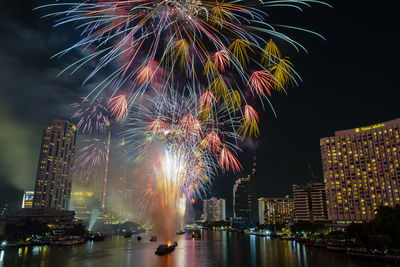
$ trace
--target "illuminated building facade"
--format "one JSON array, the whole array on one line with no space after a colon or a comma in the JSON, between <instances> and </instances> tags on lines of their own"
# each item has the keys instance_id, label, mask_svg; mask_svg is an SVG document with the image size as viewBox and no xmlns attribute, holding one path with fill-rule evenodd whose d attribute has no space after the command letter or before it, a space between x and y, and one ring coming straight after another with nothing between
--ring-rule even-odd
<instances>
[{"instance_id":1,"label":"illuminated building facade","mask_svg":"<svg viewBox=\"0 0 400 267\"><path fill-rule=\"evenodd\" d=\"M203 200L203 209L204 221L213 222L217 221L226 220L226 208L225 199L217 199L213 197L213 198L207 200Z\"/></svg>"},{"instance_id":2,"label":"illuminated building facade","mask_svg":"<svg viewBox=\"0 0 400 267\"><path fill-rule=\"evenodd\" d=\"M293 221L293 199L288 197L283 198L258 198L259 223L260 225L267 224L287 224Z\"/></svg>"},{"instance_id":3,"label":"illuminated building facade","mask_svg":"<svg viewBox=\"0 0 400 267\"><path fill-rule=\"evenodd\" d=\"M315 180L310 182L305 185L292 185L293 192L294 206L294 217L296 221L311 221L309 222L328 221L327 206L325 188L324 183Z\"/></svg>"},{"instance_id":4,"label":"illuminated building facade","mask_svg":"<svg viewBox=\"0 0 400 267\"><path fill-rule=\"evenodd\" d=\"M68 210L71 193L71 187L72 181L71 172L74 156L76 137L76 127L68 121L60 120L53 120L52 125L46 128L43 135L39 161L36 179L33 207L38 208L53 208L57 210Z\"/></svg>"},{"instance_id":5,"label":"illuminated building facade","mask_svg":"<svg viewBox=\"0 0 400 267\"><path fill-rule=\"evenodd\" d=\"M34 191L28 191L24 190L24 193L22 203L22 208L32 208L33 204L34 195Z\"/></svg>"},{"instance_id":6,"label":"illuminated building facade","mask_svg":"<svg viewBox=\"0 0 400 267\"><path fill-rule=\"evenodd\" d=\"M320 143L328 208L328 216L330 220L337 221L368 221L373 219L379 206L393 206L400 203L399 187L400 179L399 157L400 141L399 131L400 125L400 119L396 119L391 121L354 129L340 131L336 131L334 136L321 139Z\"/></svg>"}]
</instances>

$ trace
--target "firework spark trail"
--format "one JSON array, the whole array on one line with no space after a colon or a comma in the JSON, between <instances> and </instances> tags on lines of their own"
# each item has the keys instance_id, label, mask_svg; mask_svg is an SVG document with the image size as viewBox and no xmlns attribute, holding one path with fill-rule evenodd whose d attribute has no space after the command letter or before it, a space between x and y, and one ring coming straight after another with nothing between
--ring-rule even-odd
<instances>
[{"instance_id":1,"label":"firework spark trail","mask_svg":"<svg viewBox=\"0 0 400 267\"><path fill-rule=\"evenodd\" d=\"M120 95L112 98L108 101L111 114L114 116L117 121L123 122L126 118L128 114L128 103L125 95Z\"/></svg>"},{"instance_id":2,"label":"firework spark trail","mask_svg":"<svg viewBox=\"0 0 400 267\"><path fill-rule=\"evenodd\" d=\"M175 84L175 76L181 81L185 76L189 83L200 83L202 88L207 88L216 79L223 78L228 87L233 87L228 78L224 79L223 74L235 73L244 86L250 81L246 70L249 63L255 63L261 55L263 65L259 65L260 70L273 74L277 91L285 91L289 83L296 83L298 76L287 59L281 58L281 54L274 42L265 38L266 36L285 41L299 50L302 46L288 36L276 30L278 28L287 28L306 31L318 35L314 32L297 27L271 24L266 21L267 15L265 11L269 11L278 6L294 7L300 10L312 3L326 4L320 1L307 0L261 1L229 1L225 2L190 0L152 0L126 1L99 1L80 3L61 3L44 6L40 8L59 6L69 9L49 14L58 18L57 25L74 22L81 25L83 39L71 47L61 52L56 56L60 56L76 48L86 49L90 45L95 46L98 51L83 58L67 68L73 72L99 57L98 63L88 78L92 78L104 67L122 57L125 62L96 89L101 91L111 86L111 95L118 93L119 88L125 85L135 91L133 95L138 96L147 89L155 74L155 70L165 68L170 75L164 77L163 84ZM202 71L209 84L202 84L198 81Z\"/></svg>"},{"instance_id":3,"label":"firework spark trail","mask_svg":"<svg viewBox=\"0 0 400 267\"><path fill-rule=\"evenodd\" d=\"M75 22L82 31L82 40L54 56L61 56L75 49L83 50L94 46L95 51L72 64L64 70L74 73L86 64L95 62L95 66L84 82L94 78L101 70L110 65L117 66L114 71L97 85L90 94L96 96L92 102L85 100L72 106L76 111L73 117L79 120L78 127L84 133L92 133L94 129L102 133L112 117L129 128L124 133L129 147L129 158L154 158L153 182L157 185L149 195L167 204L171 214L184 208L177 208L184 198L187 202L205 190L218 169L240 171L241 165L235 155L243 138L259 135L259 115L251 103L260 100L262 107L266 101L275 113L269 98L276 92L287 92L288 87L296 85L301 79L288 58L283 56L273 40L282 40L297 50L306 50L302 45L277 29L288 29L304 31L324 38L316 33L299 27L269 23L267 13L278 7L288 7L300 10L313 4L329 5L321 1L311 0L254 1L250 0L213 1L191 0L123 0L119 1L94 1L79 3L59 3L40 7L45 8L57 6L68 9L48 14L58 18L55 26Z\"/></svg>"},{"instance_id":4,"label":"firework spark trail","mask_svg":"<svg viewBox=\"0 0 400 267\"><path fill-rule=\"evenodd\" d=\"M127 146L130 151L129 155L141 156L141 158L152 158L153 146L155 143L169 153L174 155L178 154L185 158L186 165L185 172L185 180L181 187L181 191L186 191L185 198L189 200L195 195L199 196L203 194L218 168L218 157L221 152L222 142L220 138L223 136L231 136L230 139L241 139L240 135L236 134L232 134L232 125L239 123L239 118L234 119L226 115L224 116L220 115L219 121L213 125L203 122L199 119L200 105L199 97L193 93L189 93L187 97L183 97L172 88L168 93L147 98L145 103L140 107L140 111L133 110L130 114L127 120L128 129L124 134ZM235 144L224 140L231 147L236 151L238 148ZM232 166L234 170L239 170L238 166ZM227 113L227 108L223 110ZM234 154L230 154L232 159ZM229 166L225 169L230 169Z\"/></svg>"},{"instance_id":5,"label":"firework spark trail","mask_svg":"<svg viewBox=\"0 0 400 267\"><path fill-rule=\"evenodd\" d=\"M98 138L91 139L86 139L81 141L82 148L79 149L74 165L73 170L76 176L78 176L83 182L88 182L91 176L93 171L97 170L104 161L106 154L106 144Z\"/></svg>"},{"instance_id":6,"label":"firework spark trail","mask_svg":"<svg viewBox=\"0 0 400 267\"><path fill-rule=\"evenodd\" d=\"M77 127L82 133L86 133L91 134L94 130L100 132L100 133L104 132L107 125L108 121L109 112L107 108L107 102L102 97L98 97L92 102L84 97L80 103L74 103L70 105L75 111L71 118L74 119L78 119Z\"/></svg>"}]
</instances>

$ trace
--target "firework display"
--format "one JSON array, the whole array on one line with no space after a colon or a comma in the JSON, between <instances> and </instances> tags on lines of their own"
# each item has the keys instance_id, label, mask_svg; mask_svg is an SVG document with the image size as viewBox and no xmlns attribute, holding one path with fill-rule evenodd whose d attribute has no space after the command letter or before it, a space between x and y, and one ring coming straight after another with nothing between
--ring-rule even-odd
<instances>
[{"instance_id":1,"label":"firework display","mask_svg":"<svg viewBox=\"0 0 400 267\"><path fill-rule=\"evenodd\" d=\"M276 7L284 7L300 9L313 3L327 5L323 2L311 0L256 1L248 0L215 1L191 0L112 0L106 1L88 1L51 4L40 7L61 9L47 15L57 17L56 25L71 23L80 31L83 39L55 56L61 56L75 49L86 50L91 47L93 51L67 67L64 71L75 72L87 64L93 67L85 81L94 80L106 69L111 71L100 81L90 94L91 100L85 98L81 103L72 105L76 111L73 117L79 120L77 127L84 133L103 132L109 123L118 122L127 129L123 132L127 147L126 157L135 161L149 159L153 162L144 196L145 202L156 200L171 209L170 214L184 213L182 202L189 203L194 197L202 195L218 170L238 172L242 167L236 156L243 138L258 136L260 118L256 107L259 102L263 108L265 102L271 106L269 98L276 92L286 92L289 87L297 84L300 79L288 57L284 57L274 41L279 41L298 50L305 49L302 45L278 30L283 28L303 31L322 37L317 33L297 27L271 24L267 21L269 13ZM83 150L82 157L88 156L90 164L95 166L105 153L102 143L101 155L93 156L96 150L88 147Z\"/></svg>"}]
</instances>

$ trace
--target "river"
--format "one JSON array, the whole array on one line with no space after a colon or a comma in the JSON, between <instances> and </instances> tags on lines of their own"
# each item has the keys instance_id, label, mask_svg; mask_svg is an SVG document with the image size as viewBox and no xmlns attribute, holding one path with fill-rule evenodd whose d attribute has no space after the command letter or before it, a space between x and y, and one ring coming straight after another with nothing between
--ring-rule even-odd
<instances>
[{"instance_id":1,"label":"river","mask_svg":"<svg viewBox=\"0 0 400 267\"><path fill-rule=\"evenodd\" d=\"M159 243L150 241L147 234L142 235L142 241L137 241L135 235L131 238L125 238L121 236L108 237L103 242L88 242L80 245L69 247L33 247L11 248L0 251L0 267L20 266L25 267L98 267L141 266L149 267L154 266L188 266L192 267L201 266L231 267L240 266L265 266L272 267L289 266L320 267L341 266L396 266L392 264L347 257L344 253L327 251L327 249L307 247L294 241L282 241L274 238L216 231L202 231L202 240L192 240L189 234L177 236L178 245L174 252L167 256L156 256L154 252Z\"/></svg>"}]
</instances>

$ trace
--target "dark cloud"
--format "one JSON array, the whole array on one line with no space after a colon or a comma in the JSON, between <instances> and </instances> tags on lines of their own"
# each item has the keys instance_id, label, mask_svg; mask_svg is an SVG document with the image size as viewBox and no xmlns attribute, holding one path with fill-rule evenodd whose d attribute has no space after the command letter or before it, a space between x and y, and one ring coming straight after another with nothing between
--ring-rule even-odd
<instances>
[{"instance_id":1,"label":"dark cloud","mask_svg":"<svg viewBox=\"0 0 400 267\"><path fill-rule=\"evenodd\" d=\"M0 24L1 39L0 46L0 122L1 126L0 137L0 163L2 184L1 185L2 190L18 188L19 192L24 189L33 189L40 146L42 130L53 118L69 118L68 106L77 96L77 92L81 89L79 77L57 76L62 68L61 63L55 60L50 60L50 57L68 43L68 35L60 31L56 31L50 28L36 26L35 23L28 24L29 16L23 20L13 17L13 6L8 8L9 13L5 14ZM7 195L0 194L1 198L6 198Z\"/></svg>"}]
</instances>

